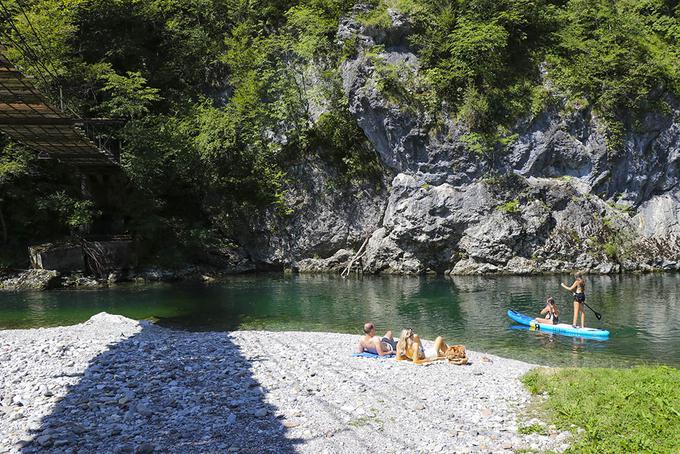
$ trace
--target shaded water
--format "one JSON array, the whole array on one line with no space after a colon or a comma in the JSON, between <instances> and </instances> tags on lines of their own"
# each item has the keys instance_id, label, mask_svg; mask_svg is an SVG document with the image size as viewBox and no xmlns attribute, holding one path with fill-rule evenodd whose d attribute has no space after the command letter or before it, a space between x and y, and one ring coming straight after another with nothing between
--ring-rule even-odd
<instances>
[{"instance_id":1,"label":"shaded water","mask_svg":"<svg viewBox=\"0 0 680 454\"><path fill-rule=\"evenodd\" d=\"M570 322L572 316L571 297L558 284L568 276L516 277L454 277L450 279L423 277L374 277L342 279L336 276L258 275L232 277L222 284L209 286L167 285L142 286L126 285L104 290L0 293L0 328L20 328L65 325L81 322L98 312L105 311L133 318L158 318L161 323L180 328L217 330L248 329L327 331L358 333L365 320L372 320L379 329L411 327L427 339L441 334L450 342L464 344L471 349L543 364L558 365L624 366L643 363L662 363L680 367L680 274L588 276L586 280L589 304L604 315L599 323L590 311L586 313L586 325L610 329L610 340L602 341L555 335L512 328L514 324L505 314L508 308L536 315L548 293L556 297L565 322Z\"/></svg>"}]
</instances>

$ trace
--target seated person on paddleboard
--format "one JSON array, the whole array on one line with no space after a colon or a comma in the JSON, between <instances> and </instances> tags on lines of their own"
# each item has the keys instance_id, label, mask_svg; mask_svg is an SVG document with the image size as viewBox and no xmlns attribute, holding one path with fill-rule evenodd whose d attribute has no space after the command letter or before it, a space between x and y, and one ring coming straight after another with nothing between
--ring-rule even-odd
<instances>
[{"instance_id":1,"label":"seated person on paddleboard","mask_svg":"<svg viewBox=\"0 0 680 454\"><path fill-rule=\"evenodd\" d=\"M546 315L545 318L535 318L535 321L539 323L555 325L559 323L559 311L554 299L551 295L546 302L546 306L542 309L540 313Z\"/></svg>"},{"instance_id":2,"label":"seated person on paddleboard","mask_svg":"<svg viewBox=\"0 0 680 454\"><path fill-rule=\"evenodd\" d=\"M392 331L387 331L382 338L376 336L376 330L374 324L368 321L363 328L364 335L361 337L357 346L357 352L360 353L366 352L375 354L382 356L395 353L397 343L392 336Z\"/></svg>"},{"instance_id":3,"label":"seated person on paddleboard","mask_svg":"<svg viewBox=\"0 0 680 454\"><path fill-rule=\"evenodd\" d=\"M572 327L577 328L578 313L581 313L581 328L585 328L585 316L584 305L586 297L585 296L585 284L581 274L578 271L575 275L575 280L571 287L567 286L563 283L560 284L563 288L573 293L574 298L573 302L574 314Z\"/></svg>"}]
</instances>

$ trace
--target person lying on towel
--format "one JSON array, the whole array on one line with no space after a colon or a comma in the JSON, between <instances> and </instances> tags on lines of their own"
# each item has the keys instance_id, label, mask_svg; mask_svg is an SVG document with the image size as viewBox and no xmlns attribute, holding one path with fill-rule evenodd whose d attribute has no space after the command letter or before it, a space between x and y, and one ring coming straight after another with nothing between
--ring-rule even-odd
<instances>
[{"instance_id":1,"label":"person lying on towel","mask_svg":"<svg viewBox=\"0 0 680 454\"><path fill-rule=\"evenodd\" d=\"M373 323L369 322L364 324L363 330L364 335L361 337L357 346L357 353L362 353L366 352L379 355L380 356L390 355L395 353L397 343L392 336L392 331L387 331L382 338L377 336L375 327Z\"/></svg>"},{"instance_id":2,"label":"person lying on towel","mask_svg":"<svg viewBox=\"0 0 680 454\"><path fill-rule=\"evenodd\" d=\"M424 348L420 337L410 329L404 329L401 333L400 338L397 344L396 355L396 360L410 360L417 364L427 363L437 359L443 359L447 351L448 347L441 336L437 337L432 347Z\"/></svg>"}]
</instances>

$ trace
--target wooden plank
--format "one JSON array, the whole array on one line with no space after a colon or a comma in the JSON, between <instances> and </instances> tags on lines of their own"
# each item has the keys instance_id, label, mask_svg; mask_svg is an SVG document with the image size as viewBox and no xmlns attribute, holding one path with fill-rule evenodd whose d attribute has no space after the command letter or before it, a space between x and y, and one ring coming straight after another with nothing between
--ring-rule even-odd
<instances>
[{"instance_id":1,"label":"wooden plank","mask_svg":"<svg viewBox=\"0 0 680 454\"><path fill-rule=\"evenodd\" d=\"M0 89L0 103L9 104L17 103L32 104L44 104L44 100L40 96L36 95L31 92L27 91L16 93L12 93Z\"/></svg>"},{"instance_id":2,"label":"wooden plank","mask_svg":"<svg viewBox=\"0 0 680 454\"><path fill-rule=\"evenodd\" d=\"M55 125L73 125L75 120L65 117L43 117L29 116L17 118L0 116L0 129L4 125L44 125L48 126Z\"/></svg>"},{"instance_id":3,"label":"wooden plank","mask_svg":"<svg viewBox=\"0 0 680 454\"><path fill-rule=\"evenodd\" d=\"M14 79L16 80L25 78L23 74L21 72L14 70L6 68L0 68L0 79Z\"/></svg>"}]
</instances>

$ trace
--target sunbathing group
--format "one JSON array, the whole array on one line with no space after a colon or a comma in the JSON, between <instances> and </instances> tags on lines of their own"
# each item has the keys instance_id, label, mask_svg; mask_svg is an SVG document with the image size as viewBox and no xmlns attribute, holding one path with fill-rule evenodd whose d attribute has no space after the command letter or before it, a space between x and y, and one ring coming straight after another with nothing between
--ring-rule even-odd
<instances>
[{"instance_id":1,"label":"sunbathing group","mask_svg":"<svg viewBox=\"0 0 680 454\"><path fill-rule=\"evenodd\" d=\"M417 364L422 364L431 362L440 359L448 359L452 361L454 356L460 358L465 357L465 363L467 363L467 357L463 346L448 346L440 335L435 340L433 346L425 348L419 336L410 328L402 330L398 342L393 338L392 331L388 331L381 337L377 336L375 327L373 323L369 322L364 325L363 329L364 335L361 337L357 346L357 352L362 353L366 352L376 354L380 356L395 355L397 360L409 360Z\"/></svg>"}]
</instances>

